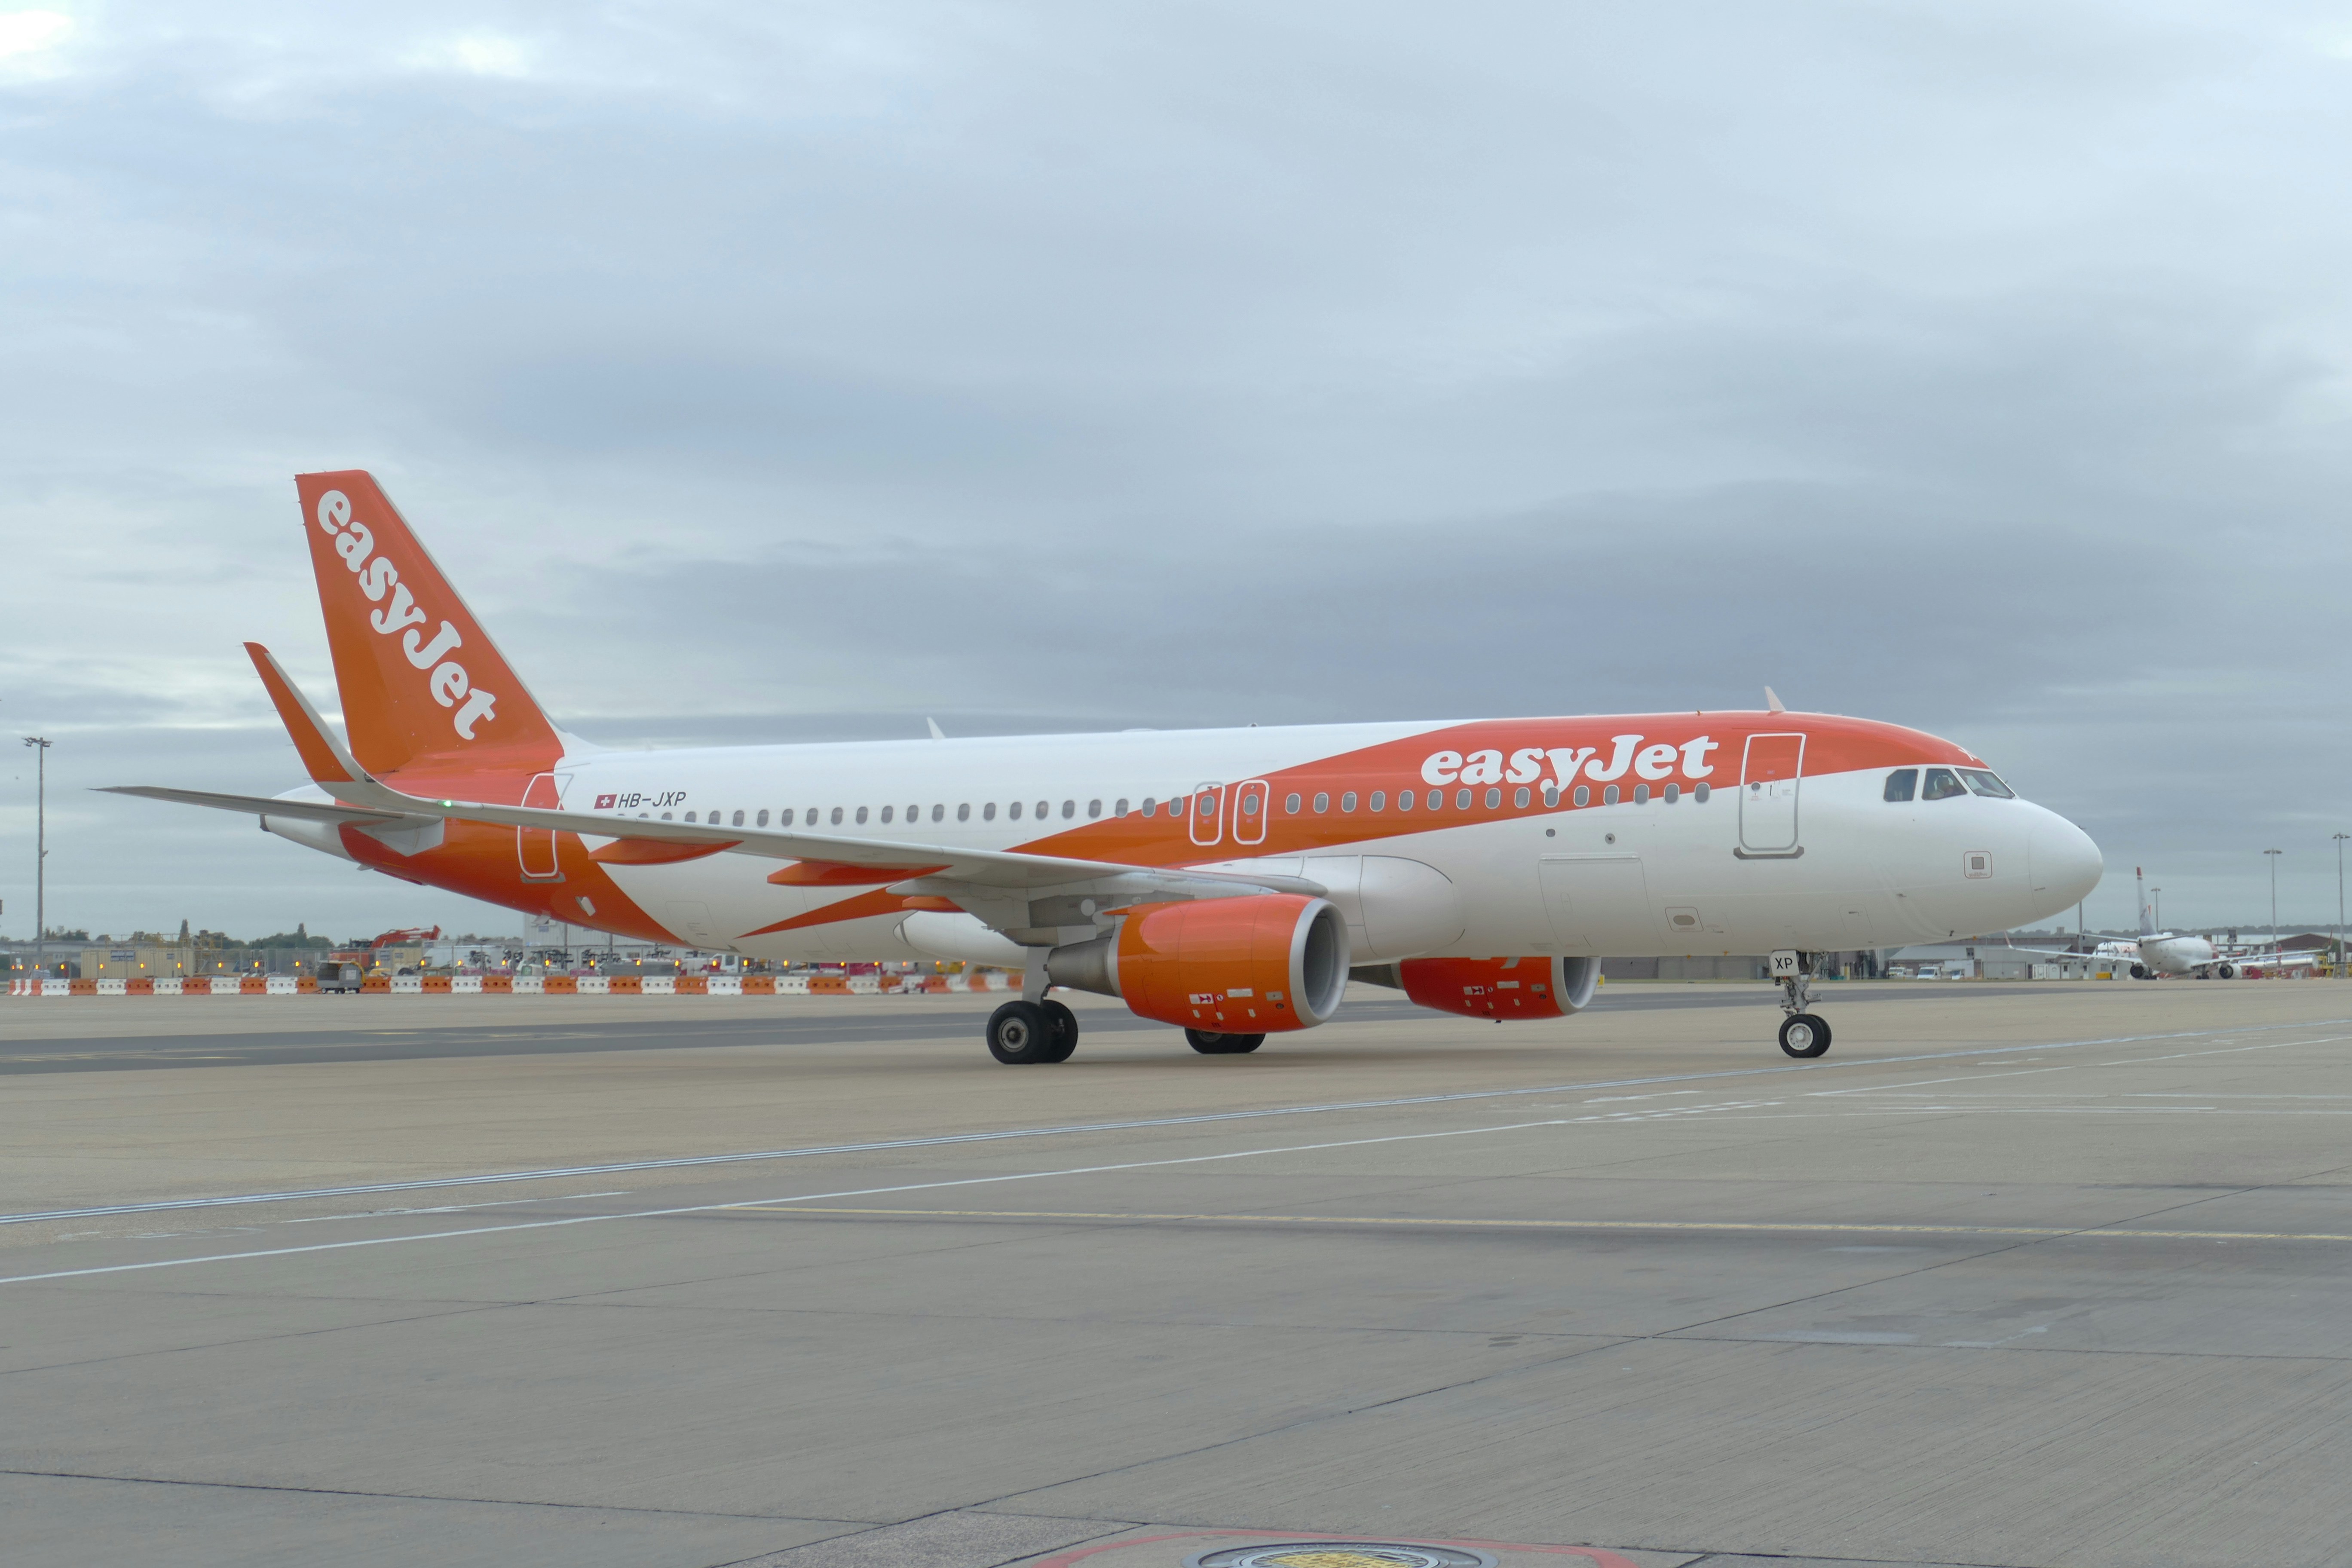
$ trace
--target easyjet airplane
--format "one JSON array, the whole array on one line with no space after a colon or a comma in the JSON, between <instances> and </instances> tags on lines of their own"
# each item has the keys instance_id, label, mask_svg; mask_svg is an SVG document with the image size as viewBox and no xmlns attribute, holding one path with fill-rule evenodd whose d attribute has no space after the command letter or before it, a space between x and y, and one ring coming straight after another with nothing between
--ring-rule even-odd
<instances>
[{"instance_id":1,"label":"easyjet airplane","mask_svg":"<svg viewBox=\"0 0 2352 1568\"><path fill-rule=\"evenodd\" d=\"M1024 993L989 1019L988 1048L1009 1065L1067 1060L1079 1026L1053 987L1108 994L1142 1016L1184 1028L1194 1050L1227 1055L1331 1018L1352 975L1444 1012L1499 1020L1556 1019L1591 1002L1601 956L1769 952L1785 992L1779 1042L1790 1057L1819 1057L1832 1032L1809 1005L1811 954L2011 929L2075 905L2100 879L2100 854L2078 827L2023 800L1963 747L1902 726L1780 710L1318 726L650 751L605 750L556 729L369 474L346 470L297 479L344 718L340 740L261 646L246 645L313 782L272 798L138 786L119 792L254 814L279 837L397 876L594 930L778 961L930 956L1024 969Z\"/></svg>"}]
</instances>

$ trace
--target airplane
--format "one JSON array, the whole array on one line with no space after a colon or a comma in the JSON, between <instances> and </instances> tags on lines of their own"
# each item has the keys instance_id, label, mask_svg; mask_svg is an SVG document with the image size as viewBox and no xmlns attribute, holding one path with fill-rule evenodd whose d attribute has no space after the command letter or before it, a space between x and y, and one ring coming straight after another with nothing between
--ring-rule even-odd
<instances>
[{"instance_id":1,"label":"airplane","mask_svg":"<svg viewBox=\"0 0 2352 1568\"><path fill-rule=\"evenodd\" d=\"M2236 972L2233 963L2220 959L2212 943L2205 938L2155 930L2146 893L2144 869L2134 868L2139 915L2139 935L2136 943L2116 943L2117 957L2128 957L2132 979L2153 979L2162 975L2193 975L2197 977L2233 978Z\"/></svg>"},{"instance_id":2,"label":"airplane","mask_svg":"<svg viewBox=\"0 0 2352 1568\"><path fill-rule=\"evenodd\" d=\"M340 737L262 646L245 647L311 782L271 797L130 785L116 793L251 814L278 837L382 872L573 925L763 960L934 958L1023 970L1023 990L988 1019L986 1047L1008 1066L1066 1062L1077 1047L1078 1020L1052 990L1109 994L1140 1016L1182 1028L1195 1052L1235 1056L1333 1017L1350 978L1394 989L1423 1007L1495 1021L1566 1017L1592 1003L1602 956L1766 952L1781 993L1780 1049L1806 1060L1829 1049L1831 1026L1811 1008L1815 954L2007 930L2073 907L2101 878L2099 850L2072 822L2022 799L1964 747L1896 724L1768 707L1752 710L943 739L713 748L613 751L557 729L368 472L299 474L297 488L341 700Z\"/></svg>"}]
</instances>

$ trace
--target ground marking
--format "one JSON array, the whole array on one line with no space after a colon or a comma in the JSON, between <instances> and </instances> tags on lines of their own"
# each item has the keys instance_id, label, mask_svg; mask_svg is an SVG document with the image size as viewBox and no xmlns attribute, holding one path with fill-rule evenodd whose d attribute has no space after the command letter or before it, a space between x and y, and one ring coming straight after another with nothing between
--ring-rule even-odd
<instances>
[{"instance_id":1,"label":"ground marking","mask_svg":"<svg viewBox=\"0 0 2352 1568\"><path fill-rule=\"evenodd\" d=\"M0 1214L0 1226L154 1212L355 1196L447 1187L558 1179L664 1169L690 1168L827 1155L866 1153L1108 1131L1125 1131L1278 1117L1412 1107L1542 1094L1586 1093L1592 1090L1793 1073L1826 1072L1939 1060L2002 1056L2019 1048L2014 1043L1889 1058L1867 1058L1563 1084L1198 1113L1186 1115L741 1152L610 1163L406 1181ZM2285 1029L2352 1024L2347 1018L2056 1042L2028 1047L2043 1051L2160 1041L2203 1039Z\"/></svg>"}]
</instances>

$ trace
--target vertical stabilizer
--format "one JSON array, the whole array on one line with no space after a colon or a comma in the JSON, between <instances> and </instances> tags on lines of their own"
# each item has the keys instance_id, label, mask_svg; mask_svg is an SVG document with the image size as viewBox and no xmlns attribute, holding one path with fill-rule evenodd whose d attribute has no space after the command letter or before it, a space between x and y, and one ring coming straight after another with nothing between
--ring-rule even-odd
<instances>
[{"instance_id":1,"label":"vertical stabilizer","mask_svg":"<svg viewBox=\"0 0 2352 1568\"><path fill-rule=\"evenodd\" d=\"M375 481L363 470L298 475L297 482L352 757L372 773L387 774L423 760L457 771L541 771L561 757L563 747L551 724Z\"/></svg>"},{"instance_id":2,"label":"vertical stabilizer","mask_svg":"<svg viewBox=\"0 0 2352 1568\"><path fill-rule=\"evenodd\" d=\"M2149 908L2147 897L2143 869L2136 867L2135 875L2138 906L2138 934L2144 938L2158 934L2151 921Z\"/></svg>"}]
</instances>

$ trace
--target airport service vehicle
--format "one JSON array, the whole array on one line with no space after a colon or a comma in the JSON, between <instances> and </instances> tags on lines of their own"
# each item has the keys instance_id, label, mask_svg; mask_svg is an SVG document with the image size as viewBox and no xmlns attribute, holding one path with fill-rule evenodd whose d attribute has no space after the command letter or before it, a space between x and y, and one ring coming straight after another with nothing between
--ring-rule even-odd
<instances>
[{"instance_id":1,"label":"airport service vehicle","mask_svg":"<svg viewBox=\"0 0 2352 1568\"><path fill-rule=\"evenodd\" d=\"M1202 1054L1238 1054L1331 1018L1352 975L1443 1012L1500 1021L1560 1018L1591 1003L1602 956L1768 952L1783 993L1780 1047L1802 1058L1826 1051L1832 1031L1811 1006L1812 954L2007 930L2074 906L2100 879L2098 850L2074 824L2021 799L1965 748L1908 728L1850 718L1767 710L970 739L649 751L607 751L556 729L368 473L299 475L297 486L342 707L340 738L262 647L246 647L313 782L271 798L136 785L120 792L252 814L273 834L394 876L594 930L772 960L940 958L1022 968L1024 990L988 1021L988 1048L1008 1065L1065 1061L1077 1045L1076 1017L1050 990L1098 992L1184 1031Z\"/></svg>"}]
</instances>

